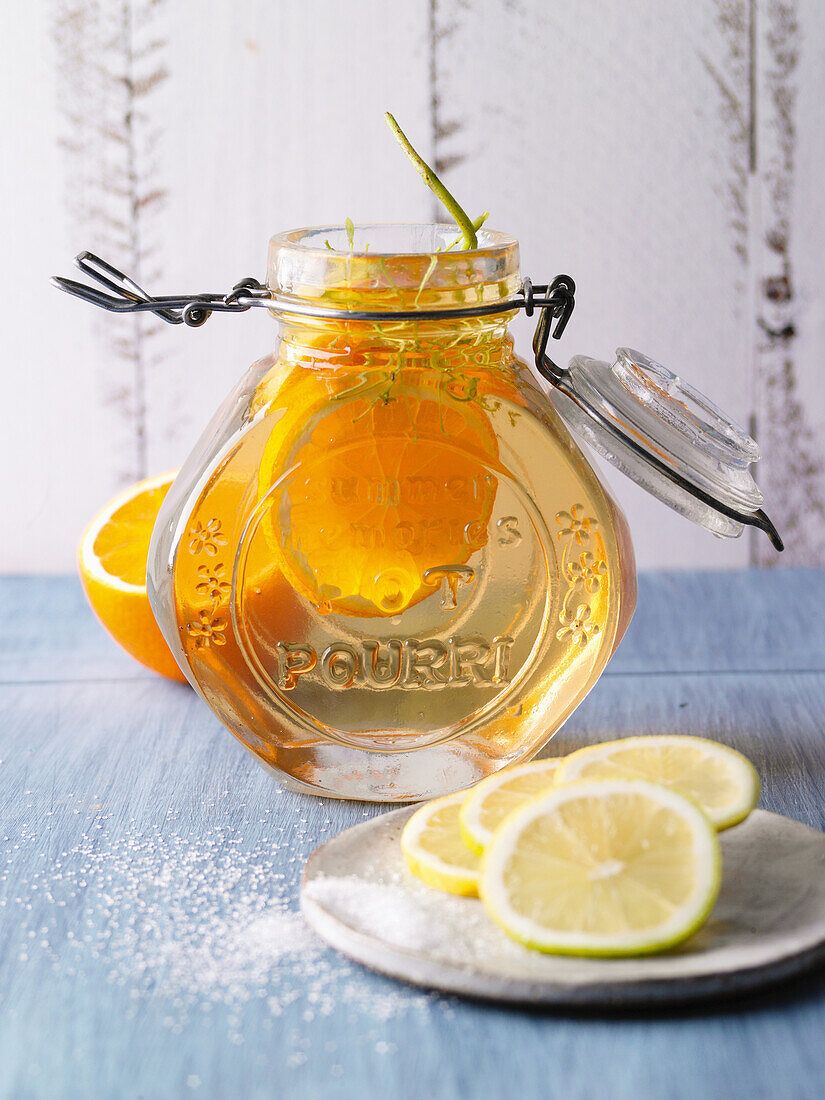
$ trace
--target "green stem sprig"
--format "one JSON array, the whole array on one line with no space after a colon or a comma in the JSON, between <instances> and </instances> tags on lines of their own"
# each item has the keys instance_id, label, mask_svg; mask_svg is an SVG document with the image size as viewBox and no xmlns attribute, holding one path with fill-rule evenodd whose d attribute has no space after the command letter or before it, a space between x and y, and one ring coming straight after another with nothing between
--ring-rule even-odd
<instances>
[{"instance_id":1,"label":"green stem sprig","mask_svg":"<svg viewBox=\"0 0 825 1100\"><path fill-rule=\"evenodd\" d=\"M472 221L473 226L476 232L479 230L490 216L490 212L488 210ZM450 251L462 242L463 238L460 234L446 247L444 251Z\"/></svg>"},{"instance_id":2,"label":"green stem sprig","mask_svg":"<svg viewBox=\"0 0 825 1100\"><path fill-rule=\"evenodd\" d=\"M476 228L470 218L431 168L416 151L390 112L385 112L385 119L410 160L424 181L446 208L459 227L464 250L474 249L478 247Z\"/></svg>"}]
</instances>

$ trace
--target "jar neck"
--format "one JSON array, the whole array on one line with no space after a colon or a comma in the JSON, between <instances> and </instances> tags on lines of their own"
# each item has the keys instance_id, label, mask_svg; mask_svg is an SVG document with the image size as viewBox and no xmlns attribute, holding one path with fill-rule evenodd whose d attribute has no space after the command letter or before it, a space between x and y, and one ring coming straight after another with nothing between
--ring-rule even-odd
<instances>
[{"instance_id":1,"label":"jar neck","mask_svg":"<svg viewBox=\"0 0 825 1100\"><path fill-rule=\"evenodd\" d=\"M403 357L409 360L443 358L495 362L511 346L506 328L514 313L444 319L400 318L392 314L463 308L512 300L521 284L517 241L502 234L480 231L478 249L459 251L455 249L456 227L431 224L423 225L368 225L355 228L349 235L343 226L298 230L271 238L267 282L282 303L285 345L301 357L310 348L332 364L342 353L369 361ZM371 321L322 320L288 312L290 299L298 304L387 315Z\"/></svg>"},{"instance_id":2,"label":"jar neck","mask_svg":"<svg viewBox=\"0 0 825 1100\"><path fill-rule=\"evenodd\" d=\"M512 361L513 341L505 322L472 326L455 322L448 328L440 327L438 331L425 331L424 326L404 321L388 331L384 323L372 324L329 322L309 324L303 318L295 324L287 317L282 319L279 359L287 366L301 366L317 370L365 370L388 371L424 369L468 372L502 369Z\"/></svg>"}]
</instances>

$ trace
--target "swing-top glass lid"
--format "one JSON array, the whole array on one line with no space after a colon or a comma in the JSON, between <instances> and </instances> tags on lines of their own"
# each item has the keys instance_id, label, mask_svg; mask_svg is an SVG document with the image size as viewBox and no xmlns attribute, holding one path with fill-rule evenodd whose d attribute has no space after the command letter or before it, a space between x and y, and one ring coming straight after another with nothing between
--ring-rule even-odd
<instances>
[{"instance_id":1,"label":"swing-top glass lid","mask_svg":"<svg viewBox=\"0 0 825 1100\"><path fill-rule=\"evenodd\" d=\"M761 508L763 497L748 468L761 457L756 442L698 390L644 354L628 348L618 348L613 363L575 355L566 371L560 371L549 394L557 409L573 431L604 458L673 509L721 537L738 537L747 522L765 530L778 550L782 548L781 538Z\"/></svg>"}]
</instances>

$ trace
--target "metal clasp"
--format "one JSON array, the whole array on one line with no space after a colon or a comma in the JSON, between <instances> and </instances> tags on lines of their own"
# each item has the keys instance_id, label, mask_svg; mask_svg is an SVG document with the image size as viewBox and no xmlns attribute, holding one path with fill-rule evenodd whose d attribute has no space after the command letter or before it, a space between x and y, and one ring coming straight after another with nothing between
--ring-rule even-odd
<instances>
[{"instance_id":1,"label":"metal clasp","mask_svg":"<svg viewBox=\"0 0 825 1100\"><path fill-rule=\"evenodd\" d=\"M534 288L528 278L524 282L523 291L527 316L531 316L533 311L533 290L543 292L546 303L542 308L532 342L536 366L539 373L553 385L558 385L566 372L565 368L560 367L545 353L549 338L559 339L568 323L575 304L575 282L569 275L558 275L549 286Z\"/></svg>"}]
</instances>

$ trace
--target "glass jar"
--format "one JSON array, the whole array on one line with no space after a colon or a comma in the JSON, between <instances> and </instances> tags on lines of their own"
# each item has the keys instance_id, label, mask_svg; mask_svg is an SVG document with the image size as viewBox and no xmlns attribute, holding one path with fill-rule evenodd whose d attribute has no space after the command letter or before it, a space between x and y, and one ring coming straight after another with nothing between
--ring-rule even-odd
<instances>
[{"instance_id":1,"label":"glass jar","mask_svg":"<svg viewBox=\"0 0 825 1100\"><path fill-rule=\"evenodd\" d=\"M300 230L271 238L266 284L279 301L279 332L273 353L254 364L218 411L173 484L159 516L150 550L148 585L152 606L168 643L193 686L236 737L287 786L304 792L382 802L416 800L458 790L509 764L529 759L549 740L598 679L629 623L637 597L634 558L626 520L524 362L515 355L508 325L515 312L427 319L415 313L509 302L522 288L517 241L500 233L481 231L475 251L451 250L456 227L444 225L366 225L350 241L344 228ZM386 319L310 318L298 311L307 304L388 315Z\"/></svg>"}]
</instances>

